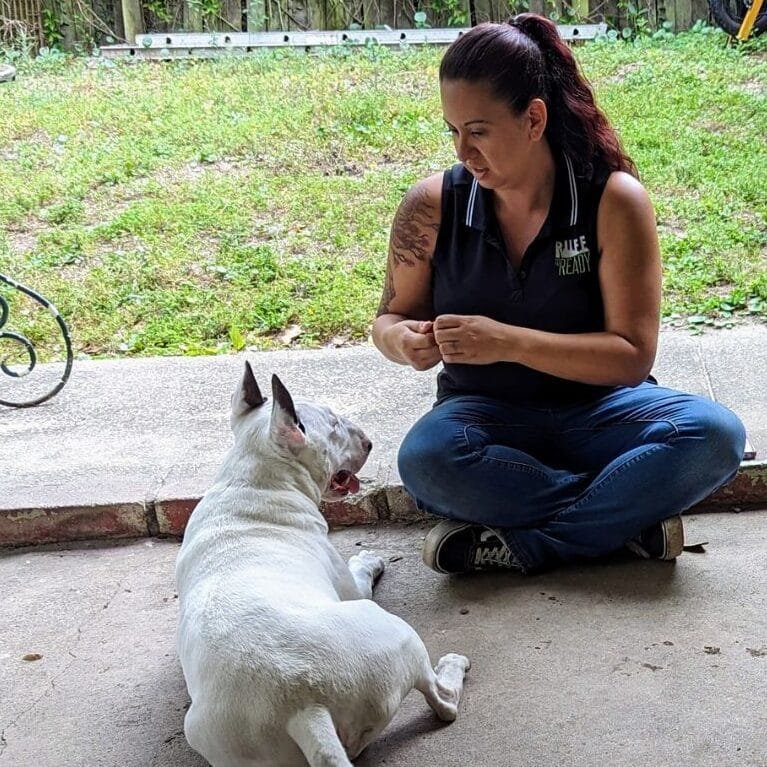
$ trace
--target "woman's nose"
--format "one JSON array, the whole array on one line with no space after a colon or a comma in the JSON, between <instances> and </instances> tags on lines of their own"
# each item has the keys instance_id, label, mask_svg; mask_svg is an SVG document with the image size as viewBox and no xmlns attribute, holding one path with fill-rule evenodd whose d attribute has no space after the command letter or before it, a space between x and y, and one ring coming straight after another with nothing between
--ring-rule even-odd
<instances>
[{"instance_id":1,"label":"woman's nose","mask_svg":"<svg viewBox=\"0 0 767 767\"><path fill-rule=\"evenodd\" d=\"M455 149L457 158L460 162L464 162L469 159L470 159L473 153L473 148L471 144L469 136L457 136L455 142Z\"/></svg>"},{"instance_id":2,"label":"woman's nose","mask_svg":"<svg viewBox=\"0 0 767 767\"><path fill-rule=\"evenodd\" d=\"M463 137L456 135L454 144L455 148L456 155L458 160L462 162L466 159L468 151L468 143L466 137Z\"/></svg>"}]
</instances>

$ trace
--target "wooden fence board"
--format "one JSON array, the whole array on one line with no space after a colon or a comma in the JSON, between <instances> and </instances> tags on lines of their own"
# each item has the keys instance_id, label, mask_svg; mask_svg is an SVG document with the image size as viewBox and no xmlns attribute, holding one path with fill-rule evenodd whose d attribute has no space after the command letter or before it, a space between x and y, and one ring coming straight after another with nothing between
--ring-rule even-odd
<instances>
[{"instance_id":1,"label":"wooden fence board","mask_svg":"<svg viewBox=\"0 0 767 767\"><path fill-rule=\"evenodd\" d=\"M219 27L224 30L237 31L242 31L242 13L243 13L241 0L222 0L221 11L221 17L222 23Z\"/></svg>"},{"instance_id":2,"label":"wooden fence board","mask_svg":"<svg viewBox=\"0 0 767 767\"><path fill-rule=\"evenodd\" d=\"M475 23L481 23L487 21L503 21L512 15L507 0L474 0Z\"/></svg>"},{"instance_id":3,"label":"wooden fence board","mask_svg":"<svg viewBox=\"0 0 767 767\"><path fill-rule=\"evenodd\" d=\"M692 4L691 0L674 0L675 10L675 21L677 29L687 29L691 26L692 18Z\"/></svg>"},{"instance_id":4,"label":"wooden fence board","mask_svg":"<svg viewBox=\"0 0 767 767\"><path fill-rule=\"evenodd\" d=\"M122 10L122 16L126 39L133 39L138 34L144 32L143 12L139 0L122 0L121 4Z\"/></svg>"},{"instance_id":5,"label":"wooden fence board","mask_svg":"<svg viewBox=\"0 0 767 767\"><path fill-rule=\"evenodd\" d=\"M40 0L0 0L0 22L7 24L11 22L5 34L9 36L14 35L14 30L18 31L19 27L23 27L25 34L30 36L40 45L44 44L42 25L42 12Z\"/></svg>"},{"instance_id":6,"label":"wooden fence board","mask_svg":"<svg viewBox=\"0 0 767 767\"><path fill-rule=\"evenodd\" d=\"M692 15L691 19L693 24L699 20L710 21L710 12L707 0L692 0Z\"/></svg>"},{"instance_id":7,"label":"wooden fence board","mask_svg":"<svg viewBox=\"0 0 767 767\"><path fill-rule=\"evenodd\" d=\"M337 30L357 26L370 30L383 28L411 30L415 25L414 15L418 9L427 13L427 25L432 28L448 27L451 21L442 2L439 11L430 6L430 0L222 0L220 18L204 19L198 10L182 0L173 7L177 18L169 25L159 24L159 31L169 28L200 32L214 30L230 32L245 31L301 31L311 29ZM625 17L623 0L526 0L530 11L548 16L556 14L561 22L574 16L590 23L606 22L618 29L632 22ZM157 18L144 7L145 0L83 0L93 4L95 14L122 39L131 40L144 30L144 21L158 23ZM707 0L634 0L646 13L651 29L656 29L667 19L675 31L687 30L699 19L710 19ZM62 14L73 5L73 0L0 0L0 19L24 24L42 43L41 2L55 2ZM485 21L504 21L521 8L523 0L460 0L459 6L466 18L462 26ZM94 25L73 19L67 26L75 43L100 34Z\"/></svg>"}]
</instances>

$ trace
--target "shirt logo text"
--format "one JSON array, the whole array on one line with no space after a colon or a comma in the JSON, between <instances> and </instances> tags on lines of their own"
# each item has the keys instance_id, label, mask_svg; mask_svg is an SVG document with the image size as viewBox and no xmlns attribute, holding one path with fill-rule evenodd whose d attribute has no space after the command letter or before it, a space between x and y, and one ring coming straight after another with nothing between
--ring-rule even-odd
<instances>
[{"instance_id":1,"label":"shirt logo text","mask_svg":"<svg viewBox=\"0 0 767 767\"><path fill-rule=\"evenodd\" d=\"M591 254L586 242L586 236L581 236L574 238L555 242L555 260L558 276L577 275L591 272Z\"/></svg>"}]
</instances>

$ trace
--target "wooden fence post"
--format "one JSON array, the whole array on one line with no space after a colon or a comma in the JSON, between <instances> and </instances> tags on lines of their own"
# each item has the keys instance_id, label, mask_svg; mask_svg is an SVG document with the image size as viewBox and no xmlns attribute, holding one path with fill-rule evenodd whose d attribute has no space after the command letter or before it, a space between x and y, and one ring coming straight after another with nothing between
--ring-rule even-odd
<instances>
[{"instance_id":1,"label":"wooden fence post","mask_svg":"<svg viewBox=\"0 0 767 767\"><path fill-rule=\"evenodd\" d=\"M225 31L242 32L242 8L240 0L222 0L220 27Z\"/></svg>"},{"instance_id":2,"label":"wooden fence post","mask_svg":"<svg viewBox=\"0 0 767 767\"><path fill-rule=\"evenodd\" d=\"M137 35L141 34L145 31L144 26L143 15L140 0L121 0L123 22L125 38L128 43L133 44Z\"/></svg>"},{"instance_id":3,"label":"wooden fence post","mask_svg":"<svg viewBox=\"0 0 767 767\"><path fill-rule=\"evenodd\" d=\"M574 14L578 20L582 22L588 18L590 13L590 0L572 0L571 5Z\"/></svg>"},{"instance_id":4,"label":"wooden fence post","mask_svg":"<svg viewBox=\"0 0 767 767\"><path fill-rule=\"evenodd\" d=\"M674 0L675 10L675 25L677 32L691 28L692 12L692 4L691 0Z\"/></svg>"}]
</instances>

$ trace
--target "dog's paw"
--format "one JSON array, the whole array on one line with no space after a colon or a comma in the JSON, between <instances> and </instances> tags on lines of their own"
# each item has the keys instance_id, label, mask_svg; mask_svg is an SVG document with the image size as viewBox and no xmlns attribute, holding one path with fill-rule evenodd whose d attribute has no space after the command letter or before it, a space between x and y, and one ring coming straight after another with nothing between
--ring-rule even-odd
<instances>
[{"instance_id":1,"label":"dog's paw","mask_svg":"<svg viewBox=\"0 0 767 767\"><path fill-rule=\"evenodd\" d=\"M465 656L454 653L449 653L440 658L435 669L436 673L438 674L447 667L452 666L456 667L463 671L464 673L470 669L471 665L469 659Z\"/></svg>"},{"instance_id":2,"label":"dog's paw","mask_svg":"<svg viewBox=\"0 0 767 767\"><path fill-rule=\"evenodd\" d=\"M350 567L355 559L359 566L363 568L369 573L374 581L385 571L385 562L383 558L368 550L363 550L350 559Z\"/></svg>"}]
</instances>

